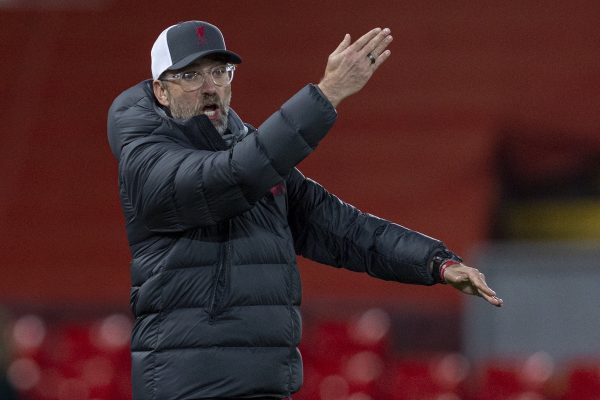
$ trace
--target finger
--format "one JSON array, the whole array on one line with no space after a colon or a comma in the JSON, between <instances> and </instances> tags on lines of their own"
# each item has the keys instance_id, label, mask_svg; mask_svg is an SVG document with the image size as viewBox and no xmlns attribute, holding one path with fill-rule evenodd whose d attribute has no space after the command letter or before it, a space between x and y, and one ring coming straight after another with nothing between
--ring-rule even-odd
<instances>
[{"instance_id":1,"label":"finger","mask_svg":"<svg viewBox=\"0 0 600 400\"><path fill-rule=\"evenodd\" d=\"M359 51L364 48L364 46L368 43L374 38L382 31L381 28L375 28L365 34L358 39L350 46L353 50L358 51Z\"/></svg>"},{"instance_id":2,"label":"finger","mask_svg":"<svg viewBox=\"0 0 600 400\"><path fill-rule=\"evenodd\" d=\"M343 39L338 46L333 52L332 54L336 54L340 53L346 49L350 44L351 42L351 38L350 34L346 34Z\"/></svg>"},{"instance_id":3,"label":"finger","mask_svg":"<svg viewBox=\"0 0 600 400\"><path fill-rule=\"evenodd\" d=\"M387 60L391 54L391 52L390 50L386 50L377 57L375 62L374 64L374 68L377 69L381 64Z\"/></svg>"},{"instance_id":4,"label":"finger","mask_svg":"<svg viewBox=\"0 0 600 400\"><path fill-rule=\"evenodd\" d=\"M480 292L479 295L483 298L489 303L498 307L501 307L503 303L503 300L500 298L494 295L495 296L490 296L486 294Z\"/></svg>"},{"instance_id":5,"label":"finger","mask_svg":"<svg viewBox=\"0 0 600 400\"><path fill-rule=\"evenodd\" d=\"M391 32L389 28L385 28L377 35L372 39L362 48L361 53L365 55L368 53L381 54L390 42L387 39L391 37Z\"/></svg>"},{"instance_id":6,"label":"finger","mask_svg":"<svg viewBox=\"0 0 600 400\"><path fill-rule=\"evenodd\" d=\"M474 285L478 296L483 298L491 304L499 307L503 305L503 300L498 297L495 291L488 286L485 281L485 275L481 273L477 273L474 279L471 279L471 281Z\"/></svg>"},{"instance_id":7,"label":"finger","mask_svg":"<svg viewBox=\"0 0 600 400\"><path fill-rule=\"evenodd\" d=\"M487 284L485 280L485 275L475 268L470 267L464 264L459 264L459 268L458 266L457 269L466 274L471 283L477 291L482 290L489 295L492 296L497 295Z\"/></svg>"},{"instance_id":8,"label":"finger","mask_svg":"<svg viewBox=\"0 0 600 400\"><path fill-rule=\"evenodd\" d=\"M496 295L495 291L490 288L485 281L485 275L481 273L477 272L471 278L471 280L475 286L478 291L483 294L490 296L496 296Z\"/></svg>"},{"instance_id":9,"label":"finger","mask_svg":"<svg viewBox=\"0 0 600 400\"><path fill-rule=\"evenodd\" d=\"M371 51L371 54L375 55L377 57L382 54L383 54L385 50L391 42L392 42L393 38L390 34L384 37L384 38L379 44L375 46L374 50Z\"/></svg>"}]
</instances>

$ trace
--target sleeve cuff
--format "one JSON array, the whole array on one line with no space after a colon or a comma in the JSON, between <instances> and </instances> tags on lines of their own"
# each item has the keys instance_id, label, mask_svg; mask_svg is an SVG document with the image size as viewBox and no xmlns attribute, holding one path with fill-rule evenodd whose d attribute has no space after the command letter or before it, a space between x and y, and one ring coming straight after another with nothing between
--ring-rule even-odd
<instances>
[{"instance_id":1,"label":"sleeve cuff","mask_svg":"<svg viewBox=\"0 0 600 400\"><path fill-rule=\"evenodd\" d=\"M462 258L445 248L436 252L432 257L429 263L429 269L432 277L435 283L444 283L442 266L444 266L447 262L451 261L454 263L460 263L463 261ZM446 267L450 265L449 263Z\"/></svg>"}]
</instances>

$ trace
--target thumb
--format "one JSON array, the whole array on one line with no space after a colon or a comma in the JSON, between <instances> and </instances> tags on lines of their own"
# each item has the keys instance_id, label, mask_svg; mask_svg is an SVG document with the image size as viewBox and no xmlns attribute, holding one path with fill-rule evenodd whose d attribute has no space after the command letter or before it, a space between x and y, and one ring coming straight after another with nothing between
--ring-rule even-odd
<instances>
[{"instance_id":1,"label":"thumb","mask_svg":"<svg viewBox=\"0 0 600 400\"><path fill-rule=\"evenodd\" d=\"M338 46L334 51L333 54L341 53L344 50L350 45L351 41L351 39L350 34L346 34L343 39Z\"/></svg>"}]
</instances>

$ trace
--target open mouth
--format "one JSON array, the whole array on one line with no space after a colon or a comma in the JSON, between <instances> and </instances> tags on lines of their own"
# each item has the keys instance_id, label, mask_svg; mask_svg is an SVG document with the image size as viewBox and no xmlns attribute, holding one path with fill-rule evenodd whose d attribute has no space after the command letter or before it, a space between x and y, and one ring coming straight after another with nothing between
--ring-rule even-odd
<instances>
[{"instance_id":1,"label":"open mouth","mask_svg":"<svg viewBox=\"0 0 600 400\"><path fill-rule=\"evenodd\" d=\"M212 119L218 116L218 112L219 108L217 104L207 104L209 105L205 105L203 109L203 113L210 119Z\"/></svg>"}]
</instances>

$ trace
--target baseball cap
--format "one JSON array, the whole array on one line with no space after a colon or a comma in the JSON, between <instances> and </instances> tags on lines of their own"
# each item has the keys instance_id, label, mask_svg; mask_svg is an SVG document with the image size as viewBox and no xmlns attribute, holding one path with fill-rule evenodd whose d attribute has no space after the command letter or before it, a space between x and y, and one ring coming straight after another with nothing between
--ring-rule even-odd
<instances>
[{"instance_id":1,"label":"baseball cap","mask_svg":"<svg viewBox=\"0 0 600 400\"><path fill-rule=\"evenodd\" d=\"M161 74L168 70L177 70L187 66L196 60L207 55L216 54L223 56L227 62L238 64L242 62L241 58L237 54L226 49L224 39L220 30L215 26L209 23L201 21L186 21L171 26L167 28L159 35L154 44L151 51L151 66L153 79L158 79Z\"/></svg>"}]
</instances>

